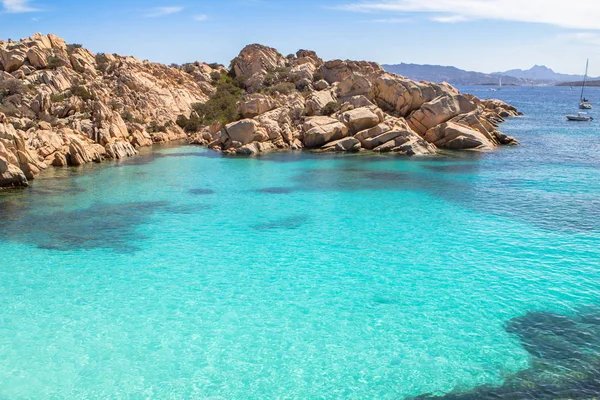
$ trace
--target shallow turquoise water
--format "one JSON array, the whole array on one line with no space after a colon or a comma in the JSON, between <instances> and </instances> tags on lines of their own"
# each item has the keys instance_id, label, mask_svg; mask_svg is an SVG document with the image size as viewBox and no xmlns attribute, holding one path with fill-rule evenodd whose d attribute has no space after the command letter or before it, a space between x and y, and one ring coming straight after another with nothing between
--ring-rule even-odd
<instances>
[{"instance_id":1,"label":"shallow turquoise water","mask_svg":"<svg viewBox=\"0 0 600 400\"><path fill-rule=\"evenodd\" d=\"M504 124L504 132L517 136L523 146L482 154L459 154L423 159L354 155L274 154L255 159L223 157L198 147L164 147L125 162L53 171L24 191L0 193L0 398L403 398L428 393L466 392L482 384L501 385L509 376L532 367L532 355L506 327L507 321L535 311L573 315L600 305L600 124L569 124L563 120L578 97L566 88L508 88L493 95L511 102L527 114ZM473 88L469 90L485 98L485 89ZM592 102L599 92L591 91Z\"/></svg>"}]
</instances>

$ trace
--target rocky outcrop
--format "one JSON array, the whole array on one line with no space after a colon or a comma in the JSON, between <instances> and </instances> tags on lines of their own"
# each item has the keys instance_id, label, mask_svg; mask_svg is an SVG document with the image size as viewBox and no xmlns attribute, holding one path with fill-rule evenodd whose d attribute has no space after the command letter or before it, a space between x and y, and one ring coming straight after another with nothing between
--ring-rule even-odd
<instances>
[{"instance_id":1,"label":"rocky outcrop","mask_svg":"<svg viewBox=\"0 0 600 400\"><path fill-rule=\"evenodd\" d=\"M113 54L94 54L79 45L68 45L57 36L36 34L20 41L0 41L0 118L0 186L25 186L48 167L78 166L107 159L119 159L135 155L140 147L187 138L193 143L231 154L252 155L274 150L301 150L352 152L361 151L391 152L404 155L434 155L438 148L452 149L489 150L501 145L516 145L517 140L498 131L498 126L505 118L520 115L515 108L499 100L481 100L474 96L460 93L450 85L414 81L386 72L377 63L345 60L324 61L313 51L303 49L284 58L276 49L256 44L246 46L231 63L232 72L220 65L197 62L180 66L167 66Z\"/></svg>"},{"instance_id":2,"label":"rocky outcrop","mask_svg":"<svg viewBox=\"0 0 600 400\"><path fill-rule=\"evenodd\" d=\"M174 123L180 115L192 113L194 103L204 103L215 90L209 73L198 73L212 68L200 63L188 73L189 68L163 65L116 55L94 54L79 45L69 45L55 35L36 34L20 41L0 41L0 111L4 112L0 126L4 148L15 160L5 159L3 186L10 186L8 175L20 182L15 167L29 180L35 178L41 171L49 166L81 165L107 158L123 158L136 154L135 147L149 146L154 143L186 138L186 133Z\"/></svg>"},{"instance_id":3,"label":"rocky outcrop","mask_svg":"<svg viewBox=\"0 0 600 400\"><path fill-rule=\"evenodd\" d=\"M286 59L275 49L258 44L253 44L245 47L235 59L231 63L235 73L238 76L245 76L249 78L258 75L263 75L270 71L286 65Z\"/></svg>"}]
</instances>

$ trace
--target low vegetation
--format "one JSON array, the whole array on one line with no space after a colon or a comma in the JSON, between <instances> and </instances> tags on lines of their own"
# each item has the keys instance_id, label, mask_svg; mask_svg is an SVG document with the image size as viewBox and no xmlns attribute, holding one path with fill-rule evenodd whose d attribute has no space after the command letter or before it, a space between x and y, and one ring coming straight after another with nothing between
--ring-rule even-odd
<instances>
[{"instance_id":1,"label":"low vegetation","mask_svg":"<svg viewBox=\"0 0 600 400\"><path fill-rule=\"evenodd\" d=\"M204 126L217 122L227 123L235 121L240 118L237 108L237 103L242 99L243 91L238 82L226 73L216 75L214 72L210 75L216 88L216 93L205 103L197 103L193 105L194 112L189 118L182 115L177 118L177 124L187 132L197 132Z\"/></svg>"},{"instance_id":2,"label":"low vegetation","mask_svg":"<svg viewBox=\"0 0 600 400\"><path fill-rule=\"evenodd\" d=\"M66 63L64 59L60 57L53 55L52 55L47 58L47 68L51 69L55 69L66 65Z\"/></svg>"},{"instance_id":3,"label":"low vegetation","mask_svg":"<svg viewBox=\"0 0 600 400\"><path fill-rule=\"evenodd\" d=\"M341 105L337 102L328 102L321 110L321 114L326 116L330 116L335 113L341 109Z\"/></svg>"},{"instance_id":4,"label":"low vegetation","mask_svg":"<svg viewBox=\"0 0 600 400\"><path fill-rule=\"evenodd\" d=\"M72 95L80 97L81 99L85 101L90 100L94 100L95 96L84 86L80 85L76 85L71 88L71 91Z\"/></svg>"}]
</instances>

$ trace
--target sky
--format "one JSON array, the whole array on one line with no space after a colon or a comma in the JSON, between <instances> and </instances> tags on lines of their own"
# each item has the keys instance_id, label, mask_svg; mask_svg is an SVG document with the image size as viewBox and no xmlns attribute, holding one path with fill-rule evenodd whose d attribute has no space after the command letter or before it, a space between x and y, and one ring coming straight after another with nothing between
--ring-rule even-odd
<instances>
[{"instance_id":1,"label":"sky","mask_svg":"<svg viewBox=\"0 0 600 400\"><path fill-rule=\"evenodd\" d=\"M600 0L557 1L553 0L230 0L0 0L0 39L19 39L37 32L52 33L62 37L69 43L78 43L94 52L116 53L168 64L197 61L218 62L227 65L246 44L259 43L277 48L284 55L303 49L315 50L323 59L347 59L375 61L384 64L408 63L450 65L464 69L489 73L516 68L527 69L536 64L548 66L561 73L583 74L586 59L590 58L590 75L600 76Z\"/></svg>"}]
</instances>

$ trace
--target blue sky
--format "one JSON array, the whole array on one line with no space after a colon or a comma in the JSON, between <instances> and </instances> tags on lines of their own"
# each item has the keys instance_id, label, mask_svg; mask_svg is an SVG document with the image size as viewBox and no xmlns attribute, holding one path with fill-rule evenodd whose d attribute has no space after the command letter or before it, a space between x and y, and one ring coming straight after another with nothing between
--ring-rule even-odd
<instances>
[{"instance_id":1,"label":"blue sky","mask_svg":"<svg viewBox=\"0 0 600 400\"><path fill-rule=\"evenodd\" d=\"M590 58L590 73L600 77L600 6L597 0L579 0L575 2L548 0L293 0L286 1L264 0L223 0L217 1L193 0L109 0L95 1L53 0L0 0L0 38L17 40L37 32L58 34L70 43L80 43L94 52L118 53L165 63L199 61L227 63L248 43L260 43L275 47L284 55L302 48L314 49L324 59L342 58L371 60L383 63L421 63L451 65L466 69L487 72L518 68L528 68L536 64L544 64L562 73L582 73L586 58Z\"/></svg>"}]
</instances>

